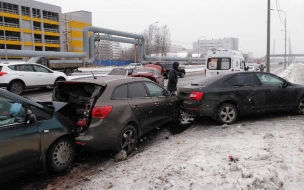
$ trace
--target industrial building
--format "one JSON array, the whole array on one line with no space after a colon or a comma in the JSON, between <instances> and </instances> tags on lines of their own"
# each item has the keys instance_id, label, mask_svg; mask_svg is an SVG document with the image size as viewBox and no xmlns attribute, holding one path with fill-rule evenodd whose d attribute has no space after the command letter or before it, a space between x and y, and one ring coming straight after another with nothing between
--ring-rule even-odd
<instances>
[{"instance_id":1,"label":"industrial building","mask_svg":"<svg viewBox=\"0 0 304 190\"><path fill-rule=\"evenodd\" d=\"M193 53L198 54L206 55L207 51L211 49L217 49L219 48L233 50L238 50L238 38L234 38L230 37L232 38L215 39L207 40L208 39L202 40L198 40L200 41L193 42ZM200 57L202 57L201 55Z\"/></svg>"},{"instance_id":2,"label":"industrial building","mask_svg":"<svg viewBox=\"0 0 304 190\"><path fill-rule=\"evenodd\" d=\"M82 29L87 26L92 26L92 16L91 12L83 11L77 11L63 14L61 8L61 7L32 0L2 0L0 6L0 49L9 49L24 50L47 51L62 51L83 52L83 44Z\"/></svg>"}]
</instances>

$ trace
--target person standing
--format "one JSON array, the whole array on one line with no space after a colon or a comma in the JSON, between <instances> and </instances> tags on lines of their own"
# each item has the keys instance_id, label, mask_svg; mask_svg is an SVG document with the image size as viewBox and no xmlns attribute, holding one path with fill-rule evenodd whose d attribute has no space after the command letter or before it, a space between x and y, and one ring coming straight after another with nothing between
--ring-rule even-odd
<instances>
[{"instance_id":1,"label":"person standing","mask_svg":"<svg viewBox=\"0 0 304 190\"><path fill-rule=\"evenodd\" d=\"M178 62L174 62L173 64L173 68L171 69L169 73L167 86L167 90L173 94L177 95L177 91L178 75L178 70L179 64Z\"/></svg>"},{"instance_id":2,"label":"person standing","mask_svg":"<svg viewBox=\"0 0 304 190\"><path fill-rule=\"evenodd\" d=\"M264 72L264 69L265 67L263 63L260 63L259 70L260 68L260 72Z\"/></svg>"}]
</instances>

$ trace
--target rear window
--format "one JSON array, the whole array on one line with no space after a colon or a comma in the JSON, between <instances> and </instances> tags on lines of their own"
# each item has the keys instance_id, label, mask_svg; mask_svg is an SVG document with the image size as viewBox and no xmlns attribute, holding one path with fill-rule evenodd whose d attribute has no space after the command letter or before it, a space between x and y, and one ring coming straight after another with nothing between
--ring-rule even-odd
<instances>
[{"instance_id":1,"label":"rear window","mask_svg":"<svg viewBox=\"0 0 304 190\"><path fill-rule=\"evenodd\" d=\"M208 64L207 63L207 68L210 70L229 70L231 67L231 58L208 58L207 62Z\"/></svg>"}]
</instances>

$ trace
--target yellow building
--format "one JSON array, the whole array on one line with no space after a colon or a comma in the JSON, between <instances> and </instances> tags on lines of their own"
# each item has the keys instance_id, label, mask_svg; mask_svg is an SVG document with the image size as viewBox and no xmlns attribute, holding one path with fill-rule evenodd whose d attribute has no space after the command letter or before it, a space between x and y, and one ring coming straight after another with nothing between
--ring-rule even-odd
<instances>
[{"instance_id":1,"label":"yellow building","mask_svg":"<svg viewBox=\"0 0 304 190\"><path fill-rule=\"evenodd\" d=\"M92 16L90 12L84 11L80 11L62 14L61 7L32 0L2 0L0 6L0 49L4 49L6 44L6 49L9 49L43 51L70 51L79 52L83 51L82 44L83 46L82 37L82 29L86 26L92 26Z\"/></svg>"}]
</instances>

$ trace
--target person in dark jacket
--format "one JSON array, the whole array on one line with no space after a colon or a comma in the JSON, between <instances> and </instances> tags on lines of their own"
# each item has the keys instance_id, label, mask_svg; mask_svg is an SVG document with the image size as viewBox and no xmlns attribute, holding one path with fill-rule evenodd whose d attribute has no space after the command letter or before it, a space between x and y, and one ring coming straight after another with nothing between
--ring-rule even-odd
<instances>
[{"instance_id":1,"label":"person in dark jacket","mask_svg":"<svg viewBox=\"0 0 304 190\"><path fill-rule=\"evenodd\" d=\"M177 91L178 75L178 70L179 64L178 62L174 62L173 65L173 69L170 70L168 78L167 90L173 94L175 94L175 96Z\"/></svg>"}]
</instances>

